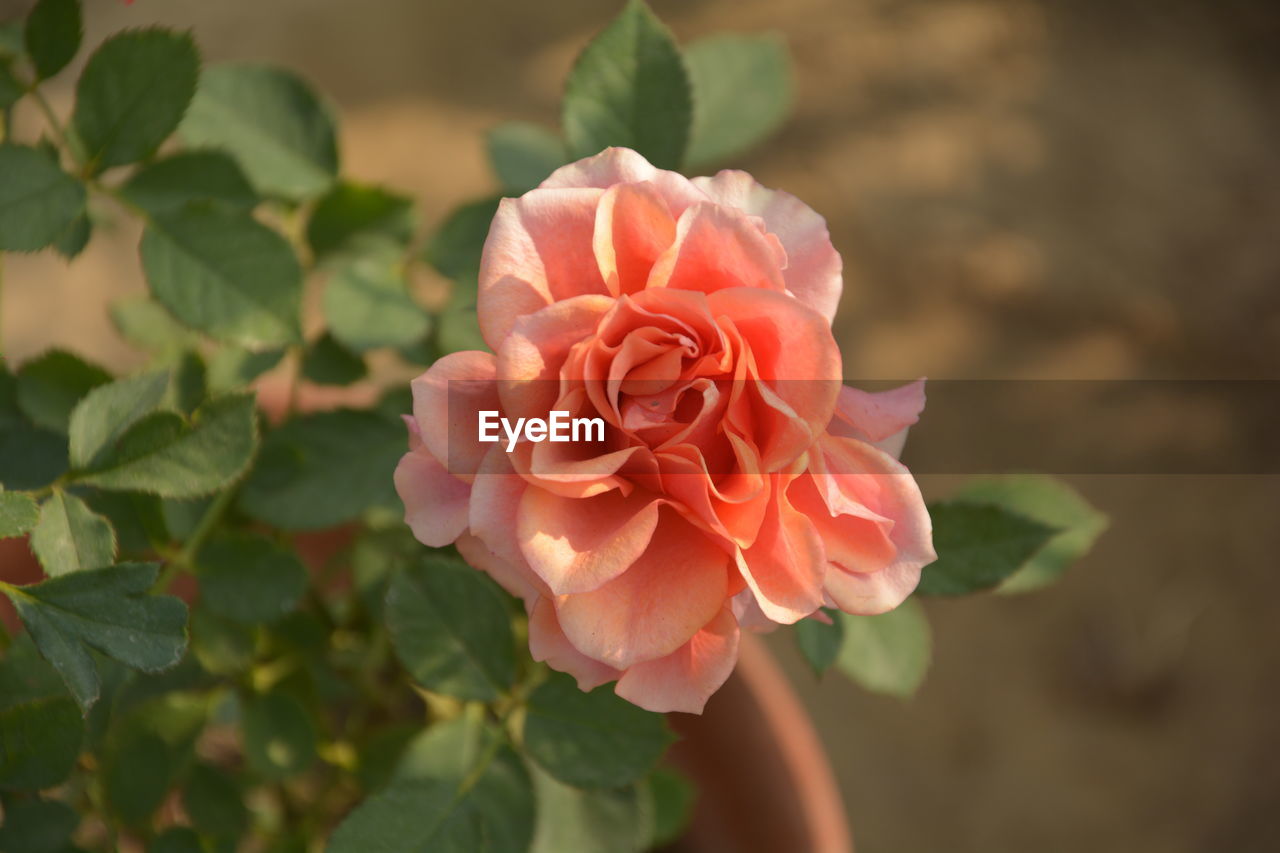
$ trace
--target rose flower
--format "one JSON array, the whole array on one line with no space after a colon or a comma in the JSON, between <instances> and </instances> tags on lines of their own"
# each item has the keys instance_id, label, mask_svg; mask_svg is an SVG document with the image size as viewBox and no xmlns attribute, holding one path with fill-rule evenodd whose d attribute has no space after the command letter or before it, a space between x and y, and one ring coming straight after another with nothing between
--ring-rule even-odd
<instances>
[{"instance_id":1,"label":"rose flower","mask_svg":"<svg viewBox=\"0 0 1280 853\"><path fill-rule=\"evenodd\" d=\"M863 615L894 609L916 588L922 566L934 559L929 520L917 484L895 457L924 404L922 382L877 395L841 386L841 358L830 328L841 290L841 262L821 217L793 196L764 188L742 171L693 180L654 167L633 150L611 149L558 170L538 188L500 204L483 251L478 310L482 333L495 354L476 351L448 354L415 381L410 446L394 476L414 535L430 547L454 543L466 560L525 601L532 657L573 675L584 690L616 679L616 694L652 711L699 712L735 665L740 630L764 630L812 616L825 606ZM604 442L480 442L476 427L482 410L510 419L547 418L554 411L604 419Z\"/></svg>"}]
</instances>

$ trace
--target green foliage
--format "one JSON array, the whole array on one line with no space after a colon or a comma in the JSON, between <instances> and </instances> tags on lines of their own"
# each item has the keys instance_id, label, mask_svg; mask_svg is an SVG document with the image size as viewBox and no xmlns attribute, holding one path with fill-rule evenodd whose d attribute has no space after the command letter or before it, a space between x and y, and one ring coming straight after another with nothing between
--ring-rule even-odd
<instances>
[{"instance_id":1,"label":"green foliage","mask_svg":"<svg viewBox=\"0 0 1280 853\"><path fill-rule=\"evenodd\" d=\"M243 802L243 791L232 776L213 765L201 762L192 767L188 775L183 795L183 802L194 826L207 835L236 840L246 831L249 817L248 811Z\"/></svg>"},{"instance_id":2,"label":"green foliage","mask_svg":"<svg viewBox=\"0 0 1280 853\"><path fill-rule=\"evenodd\" d=\"M329 189L337 174L338 160L335 123L329 111L305 83L291 73L276 68L251 65L219 65L205 69L195 97L181 127L181 135L191 146L221 148L233 155L260 194L297 200L317 196Z\"/></svg>"},{"instance_id":3,"label":"green foliage","mask_svg":"<svg viewBox=\"0 0 1280 853\"><path fill-rule=\"evenodd\" d=\"M608 684L589 692L580 691L571 676L555 673L530 696L524 728L524 742L529 756L556 779L579 788L618 788L636 781L652 769L673 738L660 715L645 711L615 695Z\"/></svg>"},{"instance_id":4,"label":"green foliage","mask_svg":"<svg viewBox=\"0 0 1280 853\"><path fill-rule=\"evenodd\" d=\"M993 588L1022 567L1057 532L1054 528L994 505L957 502L934 503L929 507L934 529L934 544L939 559L924 568L917 591L921 595L955 596Z\"/></svg>"},{"instance_id":5,"label":"green foliage","mask_svg":"<svg viewBox=\"0 0 1280 853\"><path fill-rule=\"evenodd\" d=\"M92 511L85 502L75 495L57 490L41 505L39 522L31 536L30 544L48 576L54 577L78 571L103 568L115 562L116 552L116 536L113 527L106 518Z\"/></svg>"},{"instance_id":6,"label":"green foliage","mask_svg":"<svg viewBox=\"0 0 1280 853\"><path fill-rule=\"evenodd\" d=\"M282 779L303 772L316 758L317 733L307 710L292 694L278 691L249 697L244 700L242 713L245 743L245 754L249 767L253 772L266 779Z\"/></svg>"},{"instance_id":7,"label":"green foliage","mask_svg":"<svg viewBox=\"0 0 1280 853\"><path fill-rule=\"evenodd\" d=\"M221 204L233 210L247 211L257 204L258 198L236 161L223 152L214 150L194 150L179 152L146 165L133 174L120 190L123 199L156 217L172 215L191 203L206 202Z\"/></svg>"},{"instance_id":8,"label":"green foliage","mask_svg":"<svg viewBox=\"0 0 1280 853\"><path fill-rule=\"evenodd\" d=\"M70 226L84 208L86 200L84 187L61 169L57 162L35 148L3 142L0 146L0 250L25 252L36 251L51 245Z\"/></svg>"},{"instance_id":9,"label":"green foliage","mask_svg":"<svg viewBox=\"0 0 1280 853\"><path fill-rule=\"evenodd\" d=\"M84 726L79 710L74 702L67 698L56 697L12 705L0 711L0 790L36 791L56 786L68 777L81 750Z\"/></svg>"},{"instance_id":10,"label":"green foliage","mask_svg":"<svg viewBox=\"0 0 1280 853\"><path fill-rule=\"evenodd\" d=\"M17 400L19 407L32 423L56 431L66 433L69 427L70 415L77 402L91 390L110 381L111 377L104 369L63 350L52 350L24 364L17 373Z\"/></svg>"},{"instance_id":11,"label":"green foliage","mask_svg":"<svg viewBox=\"0 0 1280 853\"><path fill-rule=\"evenodd\" d=\"M27 587L0 586L15 606L40 652L57 670L83 710L87 712L99 696L101 681L90 648L137 669L156 673L177 663L186 647L186 606L174 597L146 595L158 574L155 564L122 564L113 567L69 574Z\"/></svg>"},{"instance_id":12,"label":"green foliage","mask_svg":"<svg viewBox=\"0 0 1280 853\"><path fill-rule=\"evenodd\" d=\"M371 242L377 248L379 239L401 247L409 242L417 225L412 200L378 187L370 187L347 183L337 185L317 202L307 225L307 239L313 253L318 259L339 252L352 252Z\"/></svg>"},{"instance_id":13,"label":"green foliage","mask_svg":"<svg viewBox=\"0 0 1280 853\"><path fill-rule=\"evenodd\" d=\"M910 598L894 610L876 616L860 616L843 613L838 614L843 625L844 641L837 659L837 665L842 672L870 691L902 697L912 696L922 682L931 660L931 636L926 616L918 601Z\"/></svg>"},{"instance_id":14,"label":"green foliage","mask_svg":"<svg viewBox=\"0 0 1280 853\"><path fill-rule=\"evenodd\" d=\"M103 784L109 809L124 824L134 826L143 825L161 805L176 774L178 758L165 740L153 732L131 725L108 744L104 755Z\"/></svg>"},{"instance_id":15,"label":"green foliage","mask_svg":"<svg viewBox=\"0 0 1280 853\"><path fill-rule=\"evenodd\" d=\"M565 143L559 136L542 126L525 122L507 122L490 130L485 138L491 167L506 193L521 194L537 186L555 170L569 161Z\"/></svg>"},{"instance_id":16,"label":"green foliage","mask_svg":"<svg viewBox=\"0 0 1280 853\"><path fill-rule=\"evenodd\" d=\"M353 520L370 507L396 502L392 481L394 469L405 449L404 426L366 411L338 410L296 417L266 436L256 465L241 491L239 506L248 515L265 523L291 530L321 529Z\"/></svg>"},{"instance_id":17,"label":"green foliage","mask_svg":"<svg viewBox=\"0 0 1280 853\"><path fill-rule=\"evenodd\" d=\"M790 66L785 43L775 35L733 35L712 36L689 45L685 54L694 94L693 124L687 159L691 168L698 168L725 160L752 147L776 130L787 116L791 102Z\"/></svg>"},{"instance_id":18,"label":"green foliage","mask_svg":"<svg viewBox=\"0 0 1280 853\"><path fill-rule=\"evenodd\" d=\"M112 303L109 310L113 325L126 340L145 351L163 353L182 350L196 341L197 336L183 326L161 305L148 297L134 297L118 300Z\"/></svg>"},{"instance_id":19,"label":"green foliage","mask_svg":"<svg viewBox=\"0 0 1280 853\"><path fill-rule=\"evenodd\" d=\"M563 127L573 157L590 156L609 146L624 146L638 151L658 168L679 169L686 153L693 108L689 77L679 50L670 33L641 0L630 0L618 17L586 47L575 63L566 84L563 105Z\"/></svg>"},{"instance_id":20,"label":"green foliage","mask_svg":"<svg viewBox=\"0 0 1280 853\"><path fill-rule=\"evenodd\" d=\"M659 846L673 842L682 834L690 819L697 797L697 792L690 780L674 770L660 766L648 779L648 789L653 805L653 846Z\"/></svg>"},{"instance_id":21,"label":"green foliage","mask_svg":"<svg viewBox=\"0 0 1280 853\"><path fill-rule=\"evenodd\" d=\"M341 268L326 282L323 301L325 319L334 338L357 353L381 347L409 345L421 339L430 329L430 317L409 295L403 272L385 258L376 256L363 258Z\"/></svg>"},{"instance_id":22,"label":"green foliage","mask_svg":"<svg viewBox=\"0 0 1280 853\"><path fill-rule=\"evenodd\" d=\"M0 850L28 853L69 853L72 849L70 839L80 823L80 819L75 810L65 803L57 800L28 799L13 801L5 805L4 823L0 827Z\"/></svg>"},{"instance_id":23,"label":"green foliage","mask_svg":"<svg viewBox=\"0 0 1280 853\"><path fill-rule=\"evenodd\" d=\"M386 619L399 659L412 677L429 690L464 699L492 701L511 688L515 673L514 643L506 607L491 581L461 561L434 555L398 573L391 584L386 600Z\"/></svg>"},{"instance_id":24,"label":"green foliage","mask_svg":"<svg viewBox=\"0 0 1280 853\"><path fill-rule=\"evenodd\" d=\"M81 10L79 0L39 0L28 15L24 30L25 48L39 79L51 78L68 65L79 49L82 36Z\"/></svg>"},{"instance_id":25,"label":"green foliage","mask_svg":"<svg viewBox=\"0 0 1280 853\"><path fill-rule=\"evenodd\" d=\"M237 622L253 624L276 621L292 610L304 594L308 583L308 572L293 552L261 537L245 535L212 540L202 547L196 557L203 603L212 613Z\"/></svg>"},{"instance_id":26,"label":"green foliage","mask_svg":"<svg viewBox=\"0 0 1280 853\"><path fill-rule=\"evenodd\" d=\"M194 95L199 71L199 55L189 34L155 28L123 32L107 40L90 58L77 83L75 109L71 121L90 172L140 161L152 155L177 127Z\"/></svg>"},{"instance_id":27,"label":"green foliage","mask_svg":"<svg viewBox=\"0 0 1280 853\"><path fill-rule=\"evenodd\" d=\"M144 271L153 296L181 322L226 342L260 347L299 342L302 271L287 240L243 211L215 205L193 205L153 219L142 239L141 252Z\"/></svg>"},{"instance_id":28,"label":"green foliage","mask_svg":"<svg viewBox=\"0 0 1280 853\"><path fill-rule=\"evenodd\" d=\"M830 623L825 623L813 617L807 618L795 624L793 629L798 647L815 674L820 677L835 661L844 641L844 623L833 610L824 609L823 613L830 619Z\"/></svg>"},{"instance_id":29,"label":"green foliage","mask_svg":"<svg viewBox=\"0 0 1280 853\"><path fill-rule=\"evenodd\" d=\"M651 789L639 783L616 788L582 789L563 783L534 766L532 772L540 810L532 853L557 853L570 850L576 853L639 853L658 840L654 835L656 820Z\"/></svg>"},{"instance_id":30,"label":"green foliage","mask_svg":"<svg viewBox=\"0 0 1280 853\"><path fill-rule=\"evenodd\" d=\"M347 385L366 377L369 371L362 357L345 346L329 333L325 333L308 345L303 358L301 374L314 383L326 385Z\"/></svg>"},{"instance_id":31,"label":"green foliage","mask_svg":"<svg viewBox=\"0 0 1280 853\"><path fill-rule=\"evenodd\" d=\"M72 411L69 421L70 458L73 467L88 468L114 445L132 426L159 406L165 395L169 379L167 372L155 372L116 381L95 389L81 400Z\"/></svg>"},{"instance_id":32,"label":"green foliage","mask_svg":"<svg viewBox=\"0 0 1280 853\"><path fill-rule=\"evenodd\" d=\"M6 492L0 485L0 539L21 536L36 526L40 515L39 507L33 498L24 493Z\"/></svg>"},{"instance_id":33,"label":"green foliage","mask_svg":"<svg viewBox=\"0 0 1280 853\"><path fill-rule=\"evenodd\" d=\"M97 461L78 477L80 482L106 489L152 492L163 497L181 498L205 495L229 485L244 473L253 455L257 440L254 402L251 395L233 395L212 400L197 409L189 421L172 412L157 412L138 422L122 437L112 452Z\"/></svg>"},{"instance_id":34,"label":"green foliage","mask_svg":"<svg viewBox=\"0 0 1280 853\"><path fill-rule=\"evenodd\" d=\"M994 504L1055 529L1056 533L997 588L1001 592L1024 592L1041 588L1055 581L1069 566L1087 553L1108 525L1107 518L1067 485L1050 477L1031 475L1011 475L975 479L968 482L954 495L954 499L969 502Z\"/></svg>"}]
</instances>

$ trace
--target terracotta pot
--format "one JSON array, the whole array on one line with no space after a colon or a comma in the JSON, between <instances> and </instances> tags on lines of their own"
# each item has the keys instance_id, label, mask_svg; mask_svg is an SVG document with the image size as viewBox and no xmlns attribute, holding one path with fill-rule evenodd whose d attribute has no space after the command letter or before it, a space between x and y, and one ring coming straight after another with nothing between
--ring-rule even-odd
<instances>
[{"instance_id":1,"label":"terracotta pot","mask_svg":"<svg viewBox=\"0 0 1280 853\"><path fill-rule=\"evenodd\" d=\"M806 710L762 640L754 635L743 635L739 665L724 686L711 698L703 715L671 714L668 719L682 738L670 751L670 759L696 781L700 795L688 833L667 849L671 853L849 853L853 846L844 808L828 759Z\"/></svg>"}]
</instances>

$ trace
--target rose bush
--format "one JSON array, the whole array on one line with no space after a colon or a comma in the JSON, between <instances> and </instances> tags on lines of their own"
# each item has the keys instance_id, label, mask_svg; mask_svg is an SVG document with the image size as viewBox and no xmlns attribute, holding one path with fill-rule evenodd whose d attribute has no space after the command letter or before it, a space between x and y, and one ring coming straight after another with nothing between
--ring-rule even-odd
<instances>
[{"instance_id":1,"label":"rose bush","mask_svg":"<svg viewBox=\"0 0 1280 853\"><path fill-rule=\"evenodd\" d=\"M786 192L763 188L743 171L692 179L653 166L634 150L613 148L561 168L525 196L502 200L485 245L480 269L479 320L490 352L468 351L446 355L415 381L410 446L394 477L417 539L436 548L455 542L463 556L525 602L532 656L574 676L583 690L617 679L616 694L649 710L698 712L734 668L740 631L795 623L828 606L859 615L891 611L912 592L933 553L929 516L913 478L894 456L925 403L922 382L877 395L841 387L841 356L829 328L841 294L841 262L820 215ZM514 450L477 441L478 413L487 409L512 419L546 417L554 410L606 421L604 444L520 442Z\"/></svg>"}]
</instances>

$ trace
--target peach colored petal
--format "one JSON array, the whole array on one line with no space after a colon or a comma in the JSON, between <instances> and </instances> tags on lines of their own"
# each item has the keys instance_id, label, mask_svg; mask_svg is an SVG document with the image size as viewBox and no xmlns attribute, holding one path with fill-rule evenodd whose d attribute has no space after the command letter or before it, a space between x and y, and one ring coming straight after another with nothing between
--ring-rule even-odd
<instances>
[{"instance_id":1,"label":"peach colored petal","mask_svg":"<svg viewBox=\"0 0 1280 853\"><path fill-rule=\"evenodd\" d=\"M665 656L684 644L717 613L725 598L728 587L728 555L703 533L672 511L664 510L648 549L623 573L595 591L556 597L556 607L561 627L574 646L588 656L621 669L642 661Z\"/></svg>"},{"instance_id":2,"label":"peach colored petal","mask_svg":"<svg viewBox=\"0 0 1280 853\"><path fill-rule=\"evenodd\" d=\"M617 695L645 709L661 713L671 712L702 713L708 698L721 687L733 670L738 654L739 628L731 610L726 606L704 627L679 649L662 658L633 665L620 678L615 689Z\"/></svg>"},{"instance_id":3,"label":"peach colored petal","mask_svg":"<svg viewBox=\"0 0 1280 853\"><path fill-rule=\"evenodd\" d=\"M716 202L737 208L762 219L767 230L778 237L786 253L788 262L783 275L787 289L801 301L818 311L830 322L835 316L842 288L842 261L832 244L825 220L797 198L786 192L764 188L745 172L725 170L712 177L694 178L693 183Z\"/></svg>"},{"instance_id":4,"label":"peach colored petal","mask_svg":"<svg viewBox=\"0 0 1280 853\"><path fill-rule=\"evenodd\" d=\"M664 199L652 183L623 183L614 185L604 192L597 209L593 240L593 248L600 272L611 294L615 296L643 289L655 260L670 246L675 237L676 223Z\"/></svg>"},{"instance_id":5,"label":"peach colored petal","mask_svg":"<svg viewBox=\"0 0 1280 853\"><path fill-rule=\"evenodd\" d=\"M926 382L923 378L897 388L881 392L868 392L847 386L841 388L836 411L828 430L833 435L856 438L872 443L896 458L900 455L905 442L908 428L917 422L926 402L924 386Z\"/></svg>"},{"instance_id":6,"label":"peach colored petal","mask_svg":"<svg viewBox=\"0 0 1280 853\"><path fill-rule=\"evenodd\" d=\"M591 187L605 189L620 183L648 182L652 184L666 201L673 216L677 217L691 204L707 200L707 196L684 176L676 172L659 169L651 165L643 156L631 149L614 147L606 149L599 154L564 166L552 173L542 184L542 188L573 187Z\"/></svg>"},{"instance_id":7,"label":"peach colored petal","mask_svg":"<svg viewBox=\"0 0 1280 853\"><path fill-rule=\"evenodd\" d=\"M770 477L773 490L759 534L751 547L739 551L737 561L739 569L765 616L781 624L791 624L808 615L821 606L823 581L827 562L822 540L810 519L792 506L787 497L787 488L794 474L775 474Z\"/></svg>"},{"instance_id":8,"label":"peach colored petal","mask_svg":"<svg viewBox=\"0 0 1280 853\"><path fill-rule=\"evenodd\" d=\"M785 287L774 247L759 229L740 211L710 203L700 203L692 206L679 217L675 242L654 263L646 287L699 291L708 293L727 288L746 288L783 291Z\"/></svg>"},{"instance_id":9,"label":"peach colored petal","mask_svg":"<svg viewBox=\"0 0 1280 853\"><path fill-rule=\"evenodd\" d=\"M438 360L424 373L412 381L414 416L421 440L429 452L453 474L468 480L473 475L490 446L477 441L478 411L499 409L498 389L496 383L496 361L491 354L478 351L465 351L450 354Z\"/></svg>"},{"instance_id":10,"label":"peach colored petal","mask_svg":"<svg viewBox=\"0 0 1280 853\"><path fill-rule=\"evenodd\" d=\"M419 541L431 547L442 547L451 543L466 529L471 486L450 474L429 452L421 450L408 452L402 457L394 473L394 485L405 507L405 521Z\"/></svg>"},{"instance_id":11,"label":"peach colored petal","mask_svg":"<svg viewBox=\"0 0 1280 853\"><path fill-rule=\"evenodd\" d=\"M608 292L595 261L592 245L596 210L603 192L598 189L536 189L519 198L501 200L484 247L479 275L478 314L483 338L496 353L518 318L556 301L586 294L604 294Z\"/></svg>"},{"instance_id":12,"label":"peach colored petal","mask_svg":"<svg viewBox=\"0 0 1280 853\"><path fill-rule=\"evenodd\" d=\"M651 495L638 493L626 497L616 490L585 498L568 498L531 486L522 497L516 519L516 534L527 562L556 594L582 593L599 588L627 570L646 551L658 523L659 504Z\"/></svg>"},{"instance_id":13,"label":"peach colored petal","mask_svg":"<svg viewBox=\"0 0 1280 853\"><path fill-rule=\"evenodd\" d=\"M574 676L580 690L589 691L603 683L617 679L622 673L612 667L588 657L574 647L565 636L558 621L553 603L548 598L539 598L529 614L529 647L533 660L546 662L551 668Z\"/></svg>"},{"instance_id":14,"label":"peach colored petal","mask_svg":"<svg viewBox=\"0 0 1280 853\"><path fill-rule=\"evenodd\" d=\"M594 333L601 320L616 302L608 296L587 295L567 299L520 318L514 323L509 335L497 351L497 373L501 377L500 394L507 417L547 417L560 395L560 372L573 347Z\"/></svg>"}]
</instances>

